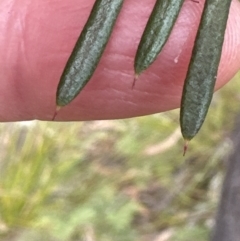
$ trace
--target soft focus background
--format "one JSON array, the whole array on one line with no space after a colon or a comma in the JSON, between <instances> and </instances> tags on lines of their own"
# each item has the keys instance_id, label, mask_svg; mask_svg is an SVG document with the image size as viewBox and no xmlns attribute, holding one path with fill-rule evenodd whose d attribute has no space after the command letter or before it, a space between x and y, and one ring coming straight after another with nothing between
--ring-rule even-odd
<instances>
[{"instance_id":1,"label":"soft focus background","mask_svg":"<svg viewBox=\"0 0 240 241\"><path fill-rule=\"evenodd\" d=\"M236 117L240 110L240 72L229 84L215 94L207 119L199 134L190 144L187 156L182 157L183 143L179 128L179 110L143 117L121 120L61 123L41 122L37 121L0 124L0 240L5 241L148 241L207 241L214 223L214 219L223 179L225 174L227 158L232 148L230 137Z\"/></svg>"}]
</instances>

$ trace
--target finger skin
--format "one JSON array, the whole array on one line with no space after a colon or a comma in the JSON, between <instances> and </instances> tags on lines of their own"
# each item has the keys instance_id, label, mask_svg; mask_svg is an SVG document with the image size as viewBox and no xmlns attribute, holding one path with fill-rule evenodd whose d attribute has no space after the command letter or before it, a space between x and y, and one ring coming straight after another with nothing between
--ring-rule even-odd
<instances>
[{"instance_id":1,"label":"finger skin","mask_svg":"<svg viewBox=\"0 0 240 241\"><path fill-rule=\"evenodd\" d=\"M158 58L151 67L140 76L133 90L131 88L134 75L133 65L135 53L147 20L155 1L151 0L145 1L125 0L123 7L110 40L98 67L91 80L78 97L68 106L61 109L55 119L60 121L81 120L111 119L132 117L160 112L179 107L183 82L186 75L187 68L203 5L202 1L197 2L186 0L176 24L166 45ZM37 119L44 120L51 120L55 110L55 97L58 83L65 64L93 6L94 0L51 1L47 0L38 1L24 0L20 1L8 0L1 0L0 5L0 51L1 55L0 62L0 121L13 121ZM240 1L233 0L230 12L216 88L218 89L230 80L240 67Z\"/></svg>"}]
</instances>

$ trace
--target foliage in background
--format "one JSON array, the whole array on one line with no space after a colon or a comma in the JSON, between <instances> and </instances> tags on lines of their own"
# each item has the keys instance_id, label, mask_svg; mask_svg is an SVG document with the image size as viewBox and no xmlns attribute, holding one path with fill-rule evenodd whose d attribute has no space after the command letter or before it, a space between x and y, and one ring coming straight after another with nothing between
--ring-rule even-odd
<instances>
[{"instance_id":1,"label":"foliage in background","mask_svg":"<svg viewBox=\"0 0 240 241\"><path fill-rule=\"evenodd\" d=\"M238 91L240 84L240 74L233 81L220 91L216 93L206 121L201 131L191 143L186 157L182 158L182 149L183 143L178 125L179 109L155 115L124 120L63 123L37 122L9 123L0 125L0 236L2 241L26 241L30 240L63 241L112 241L146 241L150 240L163 241L186 241L194 240L203 241L207 240L213 221L225 167L224 161L231 148L231 143L228 137L239 109L237 103L240 98Z\"/></svg>"}]
</instances>

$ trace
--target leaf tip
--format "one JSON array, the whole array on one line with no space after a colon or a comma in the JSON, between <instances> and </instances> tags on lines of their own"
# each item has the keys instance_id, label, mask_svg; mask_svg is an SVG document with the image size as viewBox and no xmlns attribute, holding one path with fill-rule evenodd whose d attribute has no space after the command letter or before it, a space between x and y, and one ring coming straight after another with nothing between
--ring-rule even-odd
<instances>
[{"instance_id":1,"label":"leaf tip","mask_svg":"<svg viewBox=\"0 0 240 241\"><path fill-rule=\"evenodd\" d=\"M60 106L56 106L56 108L53 116L51 120L54 121L58 113L61 108Z\"/></svg>"},{"instance_id":2,"label":"leaf tip","mask_svg":"<svg viewBox=\"0 0 240 241\"><path fill-rule=\"evenodd\" d=\"M184 157L188 149L188 146L189 140L185 139L184 142L183 153L183 155Z\"/></svg>"},{"instance_id":3,"label":"leaf tip","mask_svg":"<svg viewBox=\"0 0 240 241\"><path fill-rule=\"evenodd\" d=\"M132 89L134 89L136 82L138 79L139 78L139 74L135 73L134 78L132 85Z\"/></svg>"}]
</instances>

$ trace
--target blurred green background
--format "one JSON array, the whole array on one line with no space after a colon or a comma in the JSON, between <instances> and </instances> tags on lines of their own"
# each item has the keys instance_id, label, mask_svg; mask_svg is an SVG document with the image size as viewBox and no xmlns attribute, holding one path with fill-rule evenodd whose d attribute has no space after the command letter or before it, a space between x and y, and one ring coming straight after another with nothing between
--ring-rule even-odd
<instances>
[{"instance_id":1,"label":"blurred green background","mask_svg":"<svg viewBox=\"0 0 240 241\"><path fill-rule=\"evenodd\" d=\"M33 121L28 122L0 124L0 240L5 241L126 241L206 241L214 224L214 219L226 166L227 157L232 147L231 141L229 137L235 121L235 117L240 111L238 102L240 98L240 72L229 84L215 94L207 119L197 137L191 142L186 156L182 157L183 143L179 128L179 110L143 117L122 120L58 123Z\"/></svg>"}]
</instances>

